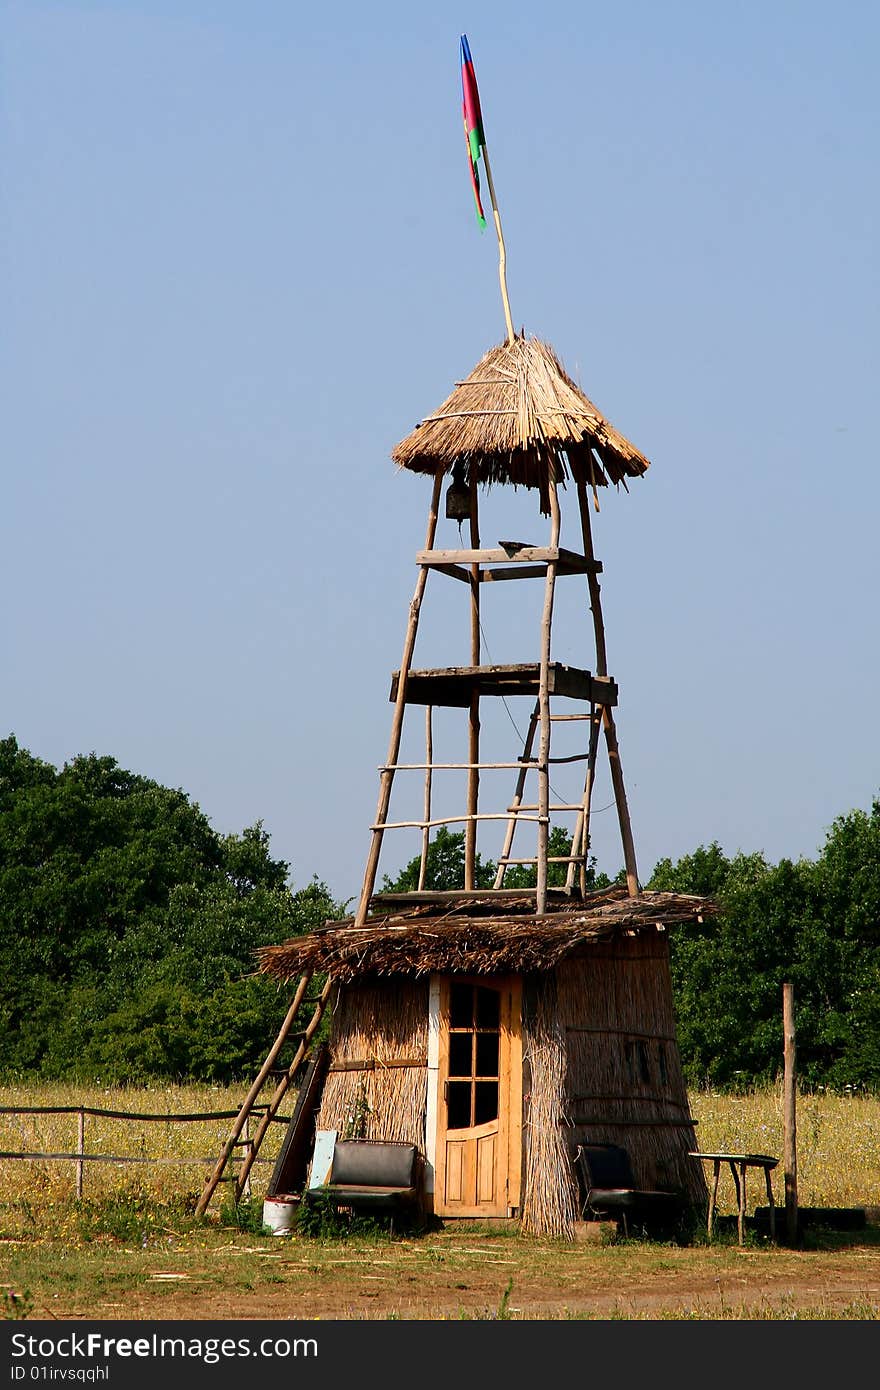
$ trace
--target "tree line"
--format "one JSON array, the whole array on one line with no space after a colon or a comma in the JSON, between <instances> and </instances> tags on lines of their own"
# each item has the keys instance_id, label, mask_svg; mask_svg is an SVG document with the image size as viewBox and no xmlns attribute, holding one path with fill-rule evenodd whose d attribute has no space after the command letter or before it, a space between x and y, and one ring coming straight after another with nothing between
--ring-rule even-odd
<instances>
[{"instance_id":1,"label":"tree line","mask_svg":"<svg viewBox=\"0 0 880 1390\"><path fill-rule=\"evenodd\" d=\"M262 1060L287 1010L287 995L255 970L255 951L340 917L346 908L317 877L294 889L288 864L271 856L268 835L260 822L235 834L219 835L188 795L122 769L112 757L78 756L59 769L31 755L11 734L0 749L0 1077L145 1082L157 1079L227 1081L250 1076ZM720 915L677 927L670 932L671 968L682 1058L689 1083L738 1088L772 1078L781 1068L781 993L784 980L793 982L797 1009L799 1075L810 1086L880 1088L880 800L868 811L854 810L836 819L817 858L768 862L760 852L728 856L714 843L657 864L645 887L696 893L717 899ZM463 883L463 835L440 829L428 850L427 887L454 888ZM417 886L419 863L413 860L382 888L401 892ZM529 886L535 870L516 865L504 879L507 886ZM571 843L564 829L553 827L550 854L566 855ZM491 887L496 865L480 860L477 884ZM611 882L591 864L588 878L594 888ZM550 865L550 883L564 877L565 865Z\"/></svg>"}]
</instances>

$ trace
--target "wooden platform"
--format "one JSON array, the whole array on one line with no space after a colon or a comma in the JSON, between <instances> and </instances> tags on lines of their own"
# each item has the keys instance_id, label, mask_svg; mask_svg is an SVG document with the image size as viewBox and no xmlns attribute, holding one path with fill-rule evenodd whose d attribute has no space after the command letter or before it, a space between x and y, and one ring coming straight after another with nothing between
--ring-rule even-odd
<instances>
[{"instance_id":1,"label":"wooden platform","mask_svg":"<svg viewBox=\"0 0 880 1390\"><path fill-rule=\"evenodd\" d=\"M406 704L414 704L468 708L474 693L484 696L537 696L540 682L540 663L511 664L410 670L406 688ZM548 674L548 695L570 698L605 706L616 706L618 692L616 682L610 677L594 676L588 671L558 663L550 663ZM400 671L393 671L391 680L390 701L396 702Z\"/></svg>"}]
</instances>

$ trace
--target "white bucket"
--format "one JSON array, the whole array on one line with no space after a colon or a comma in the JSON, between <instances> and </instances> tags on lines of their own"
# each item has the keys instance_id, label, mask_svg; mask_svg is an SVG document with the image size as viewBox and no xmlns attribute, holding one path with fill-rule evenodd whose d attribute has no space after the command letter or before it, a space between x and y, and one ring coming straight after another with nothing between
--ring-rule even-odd
<instances>
[{"instance_id":1,"label":"white bucket","mask_svg":"<svg viewBox=\"0 0 880 1390\"><path fill-rule=\"evenodd\" d=\"M265 1199L263 1205L263 1224L276 1236L286 1236L292 1234L294 1213L297 1205L288 1199Z\"/></svg>"}]
</instances>

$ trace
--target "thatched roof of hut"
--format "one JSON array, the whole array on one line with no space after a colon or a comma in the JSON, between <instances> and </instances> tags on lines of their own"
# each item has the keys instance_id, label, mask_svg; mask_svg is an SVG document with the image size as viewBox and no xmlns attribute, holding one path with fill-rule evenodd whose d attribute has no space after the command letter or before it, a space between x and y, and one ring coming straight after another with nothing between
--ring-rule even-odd
<instances>
[{"instance_id":1,"label":"thatched roof of hut","mask_svg":"<svg viewBox=\"0 0 880 1390\"><path fill-rule=\"evenodd\" d=\"M368 919L362 928L353 928L351 918L330 922L312 934L258 950L260 970L286 981L309 971L329 972L341 983L366 975L424 975L433 971L475 974L546 971L582 946L620 934L652 931L713 914L718 910L712 901L692 895L646 891L629 898L624 887L616 887L590 896L584 902L538 917L526 910L526 899L489 906L483 901L469 903L464 898L440 915L432 908L418 906Z\"/></svg>"},{"instance_id":2,"label":"thatched roof of hut","mask_svg":"<svg viewBox=\"0 0 880 1390\"><path fill-rule=\"evenodd\" d=\"M425 418L392 452L392 459L405 469L434 475L439 465L447 473L458 463L467 482L474 468L480 484L503 483L543 488L549 477L561 483L570 472L592 486L625 483L626 479L643 475L650 462L609 423L566 373L549 344L524 336L489 349L468 377L459 383L435 413Z\"/></svg>"}]
</instances>

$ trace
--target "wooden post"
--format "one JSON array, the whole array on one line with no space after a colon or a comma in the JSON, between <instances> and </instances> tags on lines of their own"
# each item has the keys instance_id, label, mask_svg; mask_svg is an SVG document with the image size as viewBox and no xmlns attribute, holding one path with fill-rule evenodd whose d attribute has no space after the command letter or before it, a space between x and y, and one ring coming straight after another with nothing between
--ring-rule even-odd
<instances>
[{"instance_id":1,"label":"wooden post","mask_svg":"<svg viewBox=\"0 0 880 1390\"><path fill-rule=\"evenodd\" d=\"M537 702L531 715L522 755L521 765L518 772L514 795L509 808L511 812L501 853L499 857L493 888L498 889L503 886L507 865L506 861L511 853L517 820L517 809L522 801L529 761L532 756L532 749L540 715L540 706Z\"/></svg>"},{"instance_id":2,"label":"wooden post","mask_svg":"<svg viewBox=\"0 0 880 1390\"><path fill-rule=\"evenodd\" d=\"M549 683L552 619L557 562L548 560L546 573L544 602L541 626L541 650L538 701L540 717L540 731L538 765L538 829L536 913L540 917L547 911L547 856L549 829L549 765L551 730ZM551 519L550 546L558 550L560 535L560 512L556 482L551 476L548 480L548 495Z\"/></svg>"},{"instance_id":3,"label":"wooden post","mask_svg":"<svg viewBox=\"0 0 880 1390\"><path fill-rule=\"evenodd\" d=\"M84 1110L80 1109L78 1113L77 1132L77 1150L78 1158L76 1164L76 1200L81 1200L83 1196L83 1186L84 1164L83 1160L84 1148L84 1127L85 1117Z\"/></svg>"},{"instance_id":4,"label":"wooden post","mask_svg":"<svg viewBox=\"0 0 880 1390\"><path fill-rule=\"evenodd\" d=\"M430 831L429 824L431 817L433 745L432 732L432 708L429 704L426 708L425 723L426 745L426 762L424 788L424 824L422 832L422 844L418 883L418 890L424 890L426 878L428 851L430 844Z\"/></svg>"},{"instance_id":5,"label":"wooden post","mask_svg":"<svg viewBox=\"0 0 880 1390\"><path fill-rule=\"evenodd\" d=\"M246 1116L242 1134L242 1156L245 1161L250 1157L252 1146L250 1139L249 1128L249 1116ZM251 1188L250 1171L248 1167L247 1172L243 1185L243 1195L248 1199L252 1198Z\"/></svg>"},{"instance_id":6,"label":"wooden post","mask_svg":"<svg viewBox=\"0 0 880 1390\"><path fill-rule=\"evenodd\" d=\"M409 619L399 671L397 695L385 767L380 778L380 789L377 810L359 904L353 925L357 927L363 926L374 887L394 775L394 765L397 761L400 746L408 679L417 632L419 614L428 572L428 566L420 566L413 598L410 605ZM432 549L436 530L444 471L439 465L435 476L424 549Z\"/></svg>"},{"instance_id":7,"label":"wooden post","mask_svg":"<svg viewBox=\"0 0 880 1390\"><path fill-rule=\"evenodd\" d=\"M479 788L480 704L479 692L475 685L470 699L469 722L469 761L467 799L467 811L470 818L466 823L465 836L464 887L467 892L476 888L475 877L478 798ZM480 564L473 564L470 573L471 609L471 665L479 668L481 657L480 614ZM478 483L476 466L472 463L470 469L470 542L472 550L479 549Z\"/></svg>"},{"instance_id":8,"label":"wooden post","mask_svg":"<svg viewBox=\"0 0 880 1390\"><path fill-rule=\"evenodd\" d=\"M793 987L791 983L783 983L784 1078L784 1172L786 1231L789 1245L796 1246L798 1237L797 1154L796 1131L796 1035L794 1013Z\"/></svg>"},{"instance_id":9,"label":"wooden post","mask_svg":"<svg viewBox=\"0 0 880 1390\"><path fill-rule=\"evenodd\" d=\"M599 735L602 723L601 713L597 713L595 704L591 704L590 729L582 808L578 813L572 838L572 859L567 872L566 887L570 893L573 887L576 868L578 872L581 897L586 895L586 877L590 839L590 813L592 790L594 784ZM575 861L574 856L578 854L582 856L579 865Z\"/></svg>"},{"instance_id":10,"label":"wooden post","mask_svg":"<svg viewBox=\"0 0 880 1390\"><path fill-rule=\"evenodd\" d=\"M602 705L602 722L609 759L610 771L617 809L624 856L628 892L630 896L637 896L640 890L639 885L634 843L621 766L615 726L610 707ZM607 675L607 657L598 578L594 571L587 574L596 645L597 676ZM594 559L586 483L583 476L579 475L576 480L585 558Z\"/></svg>"}]
</instances>

